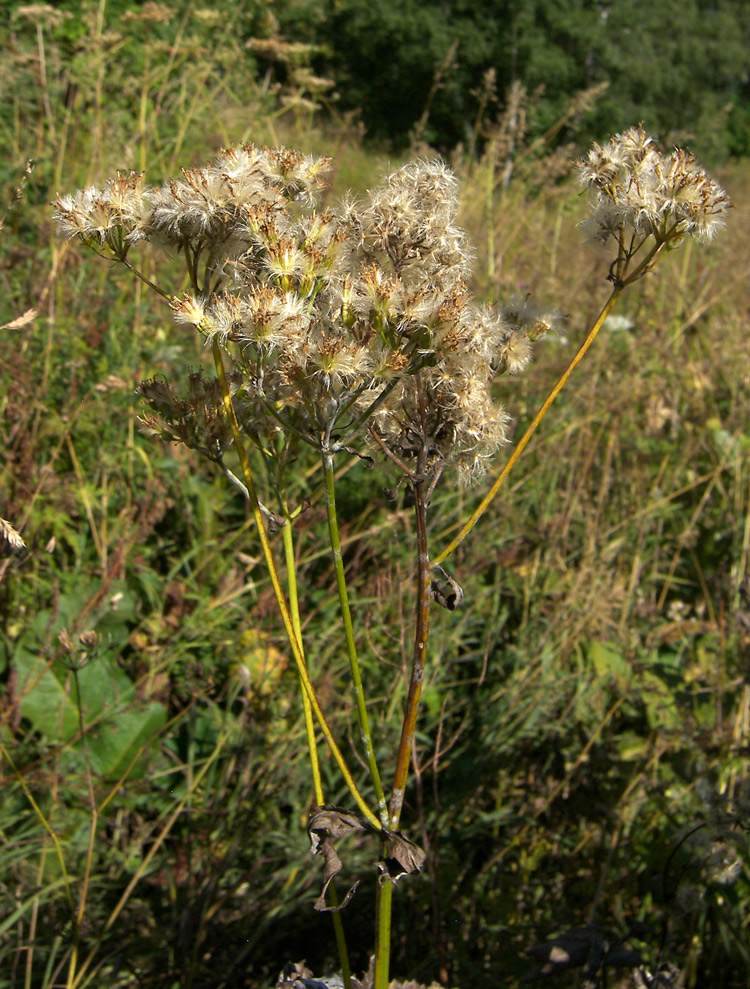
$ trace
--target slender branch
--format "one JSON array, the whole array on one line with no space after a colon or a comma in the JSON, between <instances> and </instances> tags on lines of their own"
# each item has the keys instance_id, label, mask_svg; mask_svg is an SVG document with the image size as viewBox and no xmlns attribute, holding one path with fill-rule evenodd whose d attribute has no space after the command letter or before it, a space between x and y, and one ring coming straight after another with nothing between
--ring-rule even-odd
<instances>
[{"instance_id":1,"label":"slender branch","mask_svg":"<svg viewBox=\"0 0 750 989\"><path fill-rule=\"evenodd\" d=\"M171 302L172 298L169 294L163 290L138 269L125 257L118 259L140 280L168 302Z\"/></svg>"},{"instance_id":2,"label":"slender branch","mask_svg":"<svg viewBox=\"0 0 750 989\"><path fill-rule=\"evenodd\" d=\"M411 677L406 702L389 811L389 828L397 831L402 810L422 688L429 632L430 610L429 586L431 577L427 535L427 512L432 484L427 472L427 455L428 443L426 415L420 378L416 378L422 434L415 475L411 476L415 510L417 545L416 602L416 622ZM385 874L378 889L375 974L373 989L388 989L392 903L392 884Z\"/></svg>"},{"instance_id":3,"label":"slender branch","mask_svg":"<svg viewBox=\"0 0 750 989\"><path fill-rule=\"evenodd\" d=\"M285 517L282 533L285 558L290 613L299 651L304 658L304 647L302 637L292 531L292 523L285 500L282 505ZM313 790L316 803L319 807L325 803L324 799L312 709L310 700L304 688L304 684L300 681L305 728L308 746L313 784Z\"/></svg>"},{"instance_id":4,"label":"slender branch","mask_svg":"<svg viewBox=\"0 0 750 989\"><path fill-rule=\"evenodd\" d=\"M629 275L627 269L631 256L625 254L622 272L619 267L619 256L617 273L613 278L615 287L581 346L553 388L515 448L508 461L488 493L454 539L449 544L433 561L433 567L441 564L461 543L486 511L557 397L572 373L591 347L606 319L614 308L624 290L652 269L682 237L676 224L653 246L647 255Z\"/></svg>"},{"instance_id":5,"label":"slender branch","mask_svg":"<svg viewBox=\"0 0 750 989\"><path fill-rule=\"evenodd\" d=\"M383 389L373 401L350 426L345 434L337 444L338 448L342 448L349 444L353 438L362 426L385 400L395 386L398 380L397 378L393 378ZM350 406L346 405L343 410L344 412Z\"/></svg>"},{"instance_id":6,"label":"slender branch","mask_svg":"<svg viewBox=\"0 0 750 989\"><path fill-rule=\"evenodd\" d=\"M370 423L368 430L387 458L391 460L402 472L408 478L413 481L414 477L412 472L403 462L398 456L393 453L385 442L378 433L374 425Z\"/></svg>"},{"instance_id":7,"label":"slender branch","mask_svg":"<svg viewBox=\"0 0 750 989\"><path fill-rule=\"evenodd\" d=\"M575 368L585 355L593 343L607 317L613 309L623 290L624 284L616 285L600 314L578 351L554 386L550 393L513 451L509 459L487 494L456 536L449 544L433 561L433 567L443 563L463 541L489 507L512 469L521 455Z\"/></svg>"}]
</instances>

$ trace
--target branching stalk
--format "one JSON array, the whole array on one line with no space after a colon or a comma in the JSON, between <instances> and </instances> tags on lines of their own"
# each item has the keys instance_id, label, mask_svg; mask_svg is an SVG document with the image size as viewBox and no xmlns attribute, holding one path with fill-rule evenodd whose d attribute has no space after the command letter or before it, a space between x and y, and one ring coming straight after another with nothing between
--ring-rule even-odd
<instances>
[{"instance_id":1,"label":"branching stalk","mask_svg":"<svg viewBox=\"0 0 750 989\"><path fill-rule=\"evenodd\" d=\"M422 388L418 382L419 407L422 429L422 441L418 456L417 470L411 481L413 490L417 543L417 557L414 653L389 811L389 830L397 830L400 821L420 702L428 644L430 617L430 565L427 532L427 514L433 479L427 474L427 425ZM392 884L384 874L379 889L377 903L378 913L374 989L388 989L392 897Z\"/></svg>"},{"instance_id":2,"label":"branching stalk","mask_svg":"<svg viewBox=\"0 0 750 989\"><path fill-rule=\"evenodd\" d=\"M593 343L601 328L623 291L623 285L615 287L595 323L578 351L554 386L547 398L535 416L492 486L455 538L432 561L434 567L442 564L459 546L487 510L527 446L536 430L541 423L575 368L583 358Z\"/></svg>"},{"instance_id":3,"label":"branching stalk","mask_svg":"<svg viewBox=\"0 0 750 989\"><path fill-rule=\"evenodd\" d=\"M624 289L640 278L664 257L670 243L679 238L676 230L663 240L658 242L633 272L627 275L626 268L614 277L615 284L611 294L581 346L555 385L518 443L506 464L489 491L455 538L448 545L433 561L433 567L443 563L463 541L489 507L557 397L573 372L589 350L604 323L616 305Z\"/></svg>"},{"instance_id":4,"label":"branching stalk","mask_svg":"<svg viewBox=\"0 0 750 989\"><path fill-rule=\"evenodd\" d=\"M236 449L240 462L265 561L289 644L292 651L303 687L309 698L314 713L344 780L363 816L377 829L381 829L380 821L370 809L359 790L329 727L318 701L299 646L286 600L281 585L264 522L248 457L244 447L232 401L219 344L215 339L212 344L212 351L225 409L231 428Z\"/></svg>"},{"instance_id":5,"label":"branching stalk","mask_svg":"<svg viewBox=\"0 0 750 989\"><path fill-rule=\"evenodd\" d=\"M378 809L383 827L388 827L388 811L381 780L375 756L359 662L354 635L341 547L335 498L334 457L330 452L323 450L322 459L325 478L326 503L330 543L335 570L340 607L356 700L362 740L373 786L378 803Z\"/></svg>"},{"instance_id":6,"label":"branching stalk","mask_svg":"<svg viewBox=\"0 0 750 989\"><path fill-rule=\"evenodd\" d=\"M282 530L291 617L300 652L305 656L301 628L296 571L292 533L292 521L285 498L282 497L282 508L285 518L285 523ZM314 796L317 806L322 806L325 802L316 741L314 721L311 703L302 681L300 681L304 720L311 768ZM341 913L335 910L331 914L345 989L351 989L351 969ZM328 888L327 894L333 906L338 906L338 897L335 884L331 883Z\"/></svg>"}]
</instances>

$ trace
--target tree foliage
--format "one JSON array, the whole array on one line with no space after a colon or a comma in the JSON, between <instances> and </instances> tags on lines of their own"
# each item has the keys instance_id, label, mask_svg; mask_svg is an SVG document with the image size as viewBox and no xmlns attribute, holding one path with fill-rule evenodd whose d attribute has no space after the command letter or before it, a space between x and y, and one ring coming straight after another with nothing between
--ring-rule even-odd
<instances>
[{"instance_id":1,"label":"tree foliage","mask_svg":"<svg viewBox=\"0 0 750 989\"><path fill-rule=\"evenodd\" d=\"M540 130L554 122L572 95L607 80L609 91L583 122L586 139L627 127L641 120L668 141L688 136L698 151L719 156L746 152L750 143L750 120L745 104L750 73L750 10L743 0L499 0L407 0L395 6L386 0L327 0L327 4L286 2L275 7L279 28L322 45L319 68L336 79L343 107L360 110L369 135L401 145L429 103L428 141L445 150L464 138L477 113L477 95L484 72L495 69L499 99L516 79L530 90L544 89L535 123ZM439 89L432 92L437 73L440 77Z\"/></svg>"}]
</instances>

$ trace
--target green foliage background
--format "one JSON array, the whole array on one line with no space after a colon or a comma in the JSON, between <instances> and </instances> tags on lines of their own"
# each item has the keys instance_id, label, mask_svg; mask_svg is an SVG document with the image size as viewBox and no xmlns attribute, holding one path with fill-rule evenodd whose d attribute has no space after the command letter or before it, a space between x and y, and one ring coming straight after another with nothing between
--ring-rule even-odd
<instances>
[{"instance_id":1,"label":"green foliage background","mask_svg":"<svg viewBox=\"0 0 750 989\"><path fill-rule=\"evenodd\" d=\"M561 3L557 0L510 0L443 2L439 0L411 0L395 5L384 0L314 0L273 6L280 30L322 46L315 63L335 79L343 107L360 111L368 133L402 145L427 104L436 70L455 45L452 66L431 102L427 141L444 151L467 139L477 114L483 74L492 67L496 74L496 96L501 104L509 87L516 81L541 94L535 109L533 125L539 132L554 125L572 95L607 81L609 89L587 116L579 133L583 140L620 131L640 120L667 143L688 138L697 152L717 157L748 152L748 71L750 67L750 12L743 1L705 2L698 0L575 0Z\"/></svg>"},{"instance_id":2,"label":"green foliage background","mask_svg":"<svg viewBox=\"0 0 750 989\"><path fill-rule=\"evenodd\" d=\"M487 299L527 292L568 312L568 337L540 347L533 369L507 384L507 409L523 429L595 315L606 292L607 259L582 242L580 198L569 177L570 145L641 120L664 136L691 131L691 146L724 161L721 177L737 205L726 236L710 250L686 246L628 296L619 330L608 331L524 459L515 479L452 564L467 597L460 612L438 616L405 829L431 852L425 875L398 887L393 974L465 987L515 986L529 967L522 953L534 942L594 919L614 937L643 921L643 958L679 966L686 986L745 987L747 970L750 694L748 601L741 591L749 550L748 169L725 156L746 152L747 14L743 3L400 5L342 3L224 4L168 8L130 4L60 4L41 14L4 2L0 165L2 324L37 313L2 331L0 514L22 531L31 555L1 569L0 986L60 986L76 949L96 986L270 987L284 962L305 957L318 973L334 955L328 919L311 911L320 884L304 830L311 799L297 691L242 501L191 452L151 441L136 429L135 381L200 365L202 351L132 279L52 237L48 203L55 194L102 181L118 167L146 168L151 182L208 158L219 146L250 139L336 154L335 193L372 184L394 159L433 144L450 156L463 185L463 220L477 246L475 292ZM395 748L393 712L402 704L410 633L409 513L383 494L391 480L354 460L343 467L339 499L358 627L367 645L366 684L381 761ZM324 517L313 469L303 470L298 488L312 500L302 519L298 550L314 676L338 736L351 751L356 735L329 563L319 547ZM345 877L364 879L345 916L356 968L363 970L372 947L372 848L349 848ZM432 541L443 546L478 494L446 490L434 510ZM538 142L580 89L607 78L611 86L549 142ZM509 132L502 96L516 78L524 82L526 125ZM498 92L475 124L482 73L495 66ZM456 61L430 100L436 69L457 38ZM347 800L328 764L325 784L333 803ZM249 37L276 38L275 50L245 47ZM416 148L404 146L429 101ZM318 88L312 70L332 77L334 89Z\"/></svg>"}]
</instances>

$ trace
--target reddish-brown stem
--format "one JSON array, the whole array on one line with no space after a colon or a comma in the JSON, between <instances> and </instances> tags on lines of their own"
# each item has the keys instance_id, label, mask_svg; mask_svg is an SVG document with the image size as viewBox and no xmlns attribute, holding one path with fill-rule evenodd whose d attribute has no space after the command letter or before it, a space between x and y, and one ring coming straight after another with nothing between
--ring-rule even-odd
<instances>
[{"instance_id":1,"label":"reddish-brown stem","mask_svg":"<svg viewBox=\"0 0 750 989\"><path fill-rule=\"evenodd\" d=\"M414 492L418 555L416 589L417 593L416 612L416 627L411 675L405 710L390 807L390 826L392 830L397 829L403 804L404 795L417 719L419 703L421 695L429 631L430 609L429 589L431 576L427 543L427 502L425 496L426 481L417 481L413 487Z\"/></svg>"},{"instance_id":2,"label":"reddish-brown stem","mask_svg":"<svg viewBox=\"0 0 750 989\"><path fill-rule=\"evenodd\" d=\"M430 597L429 593L431 577L427 532L427 512L433 485L427 473L427 452L428 442L426 416L420 390L419 403L422 423L422 447L418 456L417 470L411 479L413 489L417 544L416 607L416 623L412 667L395 773L389 813L391 830L397 830L402 809L422 688L429 633L430 609Z\"/></svg>"}]
</instances>

